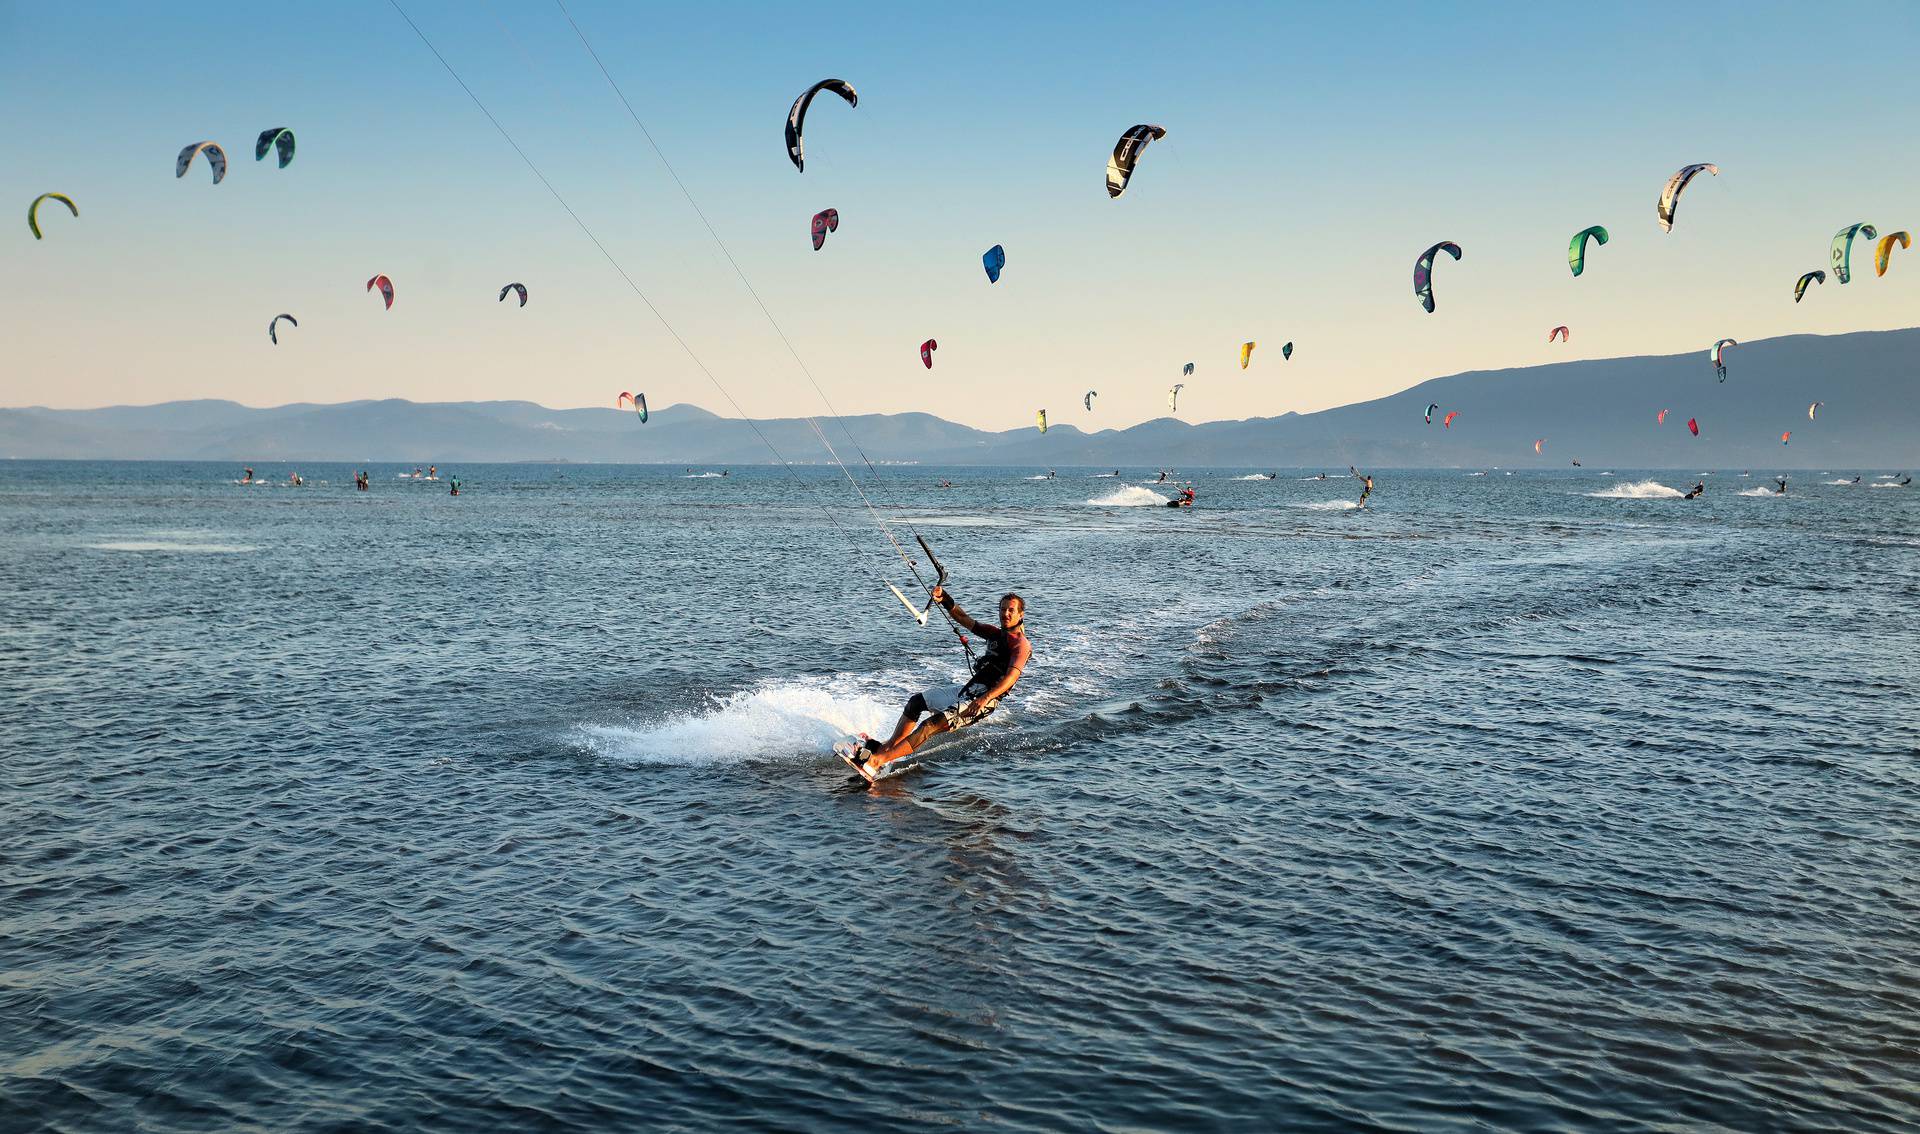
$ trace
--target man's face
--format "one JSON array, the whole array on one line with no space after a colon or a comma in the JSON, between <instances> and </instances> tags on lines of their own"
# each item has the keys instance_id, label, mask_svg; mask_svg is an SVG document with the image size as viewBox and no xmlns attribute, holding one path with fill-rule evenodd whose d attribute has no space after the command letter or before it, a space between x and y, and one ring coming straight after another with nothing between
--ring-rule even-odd
<instances>
[{"instance_id":1,"label":"man's face","mask_svg":"<svg viewBox=\"0 0 1920 1134\"><path fill-rule=\"evenodd\" d=\"M1019 599L1009 597L1002 599L999 605L999 618L1001 626L1006 629L1011 629L1019 625L1023 618L1024 611Z\"/></svg>"}]
</instances>

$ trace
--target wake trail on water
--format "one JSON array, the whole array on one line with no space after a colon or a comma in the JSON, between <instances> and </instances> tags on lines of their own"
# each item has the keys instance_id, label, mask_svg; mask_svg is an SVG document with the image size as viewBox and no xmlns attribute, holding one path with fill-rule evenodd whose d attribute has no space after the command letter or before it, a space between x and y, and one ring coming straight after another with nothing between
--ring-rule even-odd
<instances>
[{"instance_id":1,"label":"wake trail on water","mask_svg":"<svg viewBox=\"0 0 1920 1134\"><path fill-rule=\"evenodd\" d=\"M1764 497L1783 496L1786 494L1777 492L1773 489L1760 487L1755 487L1740 491L1736 495L1744 497Z\"/></svg>"},{"instance_id":2,"label":"wake trail on water","mask_svg":"<svg viewBox=\"0 0 1920 1134\"><path fill-rule=\"evenodd\" d=\"M1089 499L1086 504L1093 506L1116 507L1152 506L1166 506L1168 498L1141 486L1125 486L1105 496Z\"/></svg>"},{"instance_id":3,"label":"wake trail on water","mask_svg":"<svg viewBox=\"0 0 1920 1134\"><path fill-rule=\"evenodd\" d=\"M858 733L884 734L897 718L898 705L867 694L834 691L824 682L779 682L714 698L707 707L692 712L668 714L655 721L628 725L588 724L578 727L583 746L595 755L616 762L637 765L706 766L777 761L816 761L828 753L832 744Z\"/></svg>"},{"instance_id":4,"label":"wake trail on water","mask_svg":"<svg viewBox=\"0 0 1920 1134\"><path fill-rule=\"evenodd\" d=\"M1263 474L1251 474L1232 478L1239 481L1262 481L1274 479Z\"/></svg>"},{"instance_id":5,"label":"wake trail on water","mask_svg":"<svg viewBox=\"0 0 1920 1134\"><path fill-rule=\"evenodd\" d=\"M1330 500L1332 501L1312 502L1292 505L1293 507L1319 511L1354 510L1360 507L1358 501L1346 500Z\"/></svg>"},{"instance_id":6,"label":"wake trail on water","mask_svg":"<svg viewBox=\"0 0 1920 1134\"><path fill-rule=\"evenodd\" d=\"M1632 483L1614 485L1602 491L1583 493L1586 497L1609 499L1649 499L1684 498L1684 492L1650 479Z\"/></svg>"}]
</instances>

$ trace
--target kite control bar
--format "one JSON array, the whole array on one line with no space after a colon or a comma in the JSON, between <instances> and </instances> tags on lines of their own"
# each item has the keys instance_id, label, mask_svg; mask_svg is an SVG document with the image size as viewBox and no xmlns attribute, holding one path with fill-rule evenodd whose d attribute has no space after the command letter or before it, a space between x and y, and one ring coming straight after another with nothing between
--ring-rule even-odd
<instances>
[{"instance_id":1,"label":"kite control bar","mask_svg":"<svg viewBox=\"0 0 1920 1134\"><path fill-rule=\"evenodd\" d=\"M947 570L934 554L923 537L915 532L915 538L938 575L935 586L944 587L948 581L949 575ZM918 619L924 626L927 615L935 603L930 591L927 603L918 613Z\"/></svg>"},{"instance_id":2,"label":"kite control bar","mask_svg":"<svg viewBox=\"0 0 1920 1134\"><path fill-rule=\"evenodd\" d=\"M888 583L889 588L903 604L919 624L924 626L934 603L930 587L928 600L924 606L916 608L910 599L892 583ZM944 565L938 560L925 540L916 533L915 538L920 545L937 574L936 586L944 586L948 580L948 572Z\"/></svg>"}]
</instances>

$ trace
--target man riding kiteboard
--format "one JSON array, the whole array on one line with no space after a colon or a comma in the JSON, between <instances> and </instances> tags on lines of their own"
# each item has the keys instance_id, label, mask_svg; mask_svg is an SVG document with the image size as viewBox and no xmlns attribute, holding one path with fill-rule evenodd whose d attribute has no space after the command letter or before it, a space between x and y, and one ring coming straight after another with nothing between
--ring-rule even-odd
<instances>
[{"instance_id":1,"label":"man riding kiteboard","mask_svg":"<svg viewBox=\"0 0 1920 1134\"><path fill-rule=\"evenodd\" d=\"M863 736L863 745L841 744L834 749L870 783L883 776L888 765L907 757L933 737L982 720L1014 686L1031 656L1031 647L1024 633L1024 599L1010 592L999 600L999 625L976 621L960 609L943 587L935 585L930 592L932 600L944 608L957 626L972 632L987 644L986 652L975 664L970 678L963 684L937 687L915 694L907 703L891 737L885 743Z\"/></svg>"}]
</instances>

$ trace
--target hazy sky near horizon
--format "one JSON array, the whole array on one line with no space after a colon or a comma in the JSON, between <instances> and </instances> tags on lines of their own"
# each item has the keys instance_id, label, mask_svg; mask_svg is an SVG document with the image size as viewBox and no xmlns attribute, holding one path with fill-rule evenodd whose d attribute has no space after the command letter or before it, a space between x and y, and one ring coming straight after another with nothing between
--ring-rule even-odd
<instances>
[{"instance_id":1,"label":"hazy sky near horizon","mask_svg":"<svg viewBox=\"0 0 1920 1134\"><path fill-rule=\"evenodd\" d=\"M840 413L922 410L985 428L1027 426L1038 409L1093 430L1160 417L1183 362L1194 361L1179 413L1193 422L1308 410L1385 395L1435 375L1574 359L1699 350L1717 339L1890 328L1920 323L1920 249L1900 253L1883 279L1862 241L1851 284L1816 286L1795 306L1792 282L1825 262L1834 230L1855 221L1920 232L1920 160L1910 139L1920 71L1902 61L1920 26L1920 6L1905 3L1785 4L1183 5L637 5L575 0L567 5ZM0 273L0 404L76 407L214 397L256 405L387 397L610 406L620 389L732 411L385 0L293 7L232 3L31 5L0 0L0 199L16 202ZM550 0L399 1L749 414L820 414L823 406ZM858 109L823 94L807 120L807 172L789 165L781 128L795 94L828 75L858 87ZM1104 164L1120 131L1139 121L1164 125L1122 199L1106 198ZM1671 235L1656 226L1654 200L1675 168L1701 160L1722 168L1688 188ZM1424 314L1410 288L1414 257L1447 238L1466 254L1435 269L1436 314ZM202 166L173 178L181 145L220 141L232 166L219 187ZM251 157L259 130L293 127L300 151L285 171ZM1595 223L1612 231L1576 281L1564 255L1570 234ZM18 213L45 191L71 194L82 216L49 204L36 242ZM832 206L842 219L823 252L810 249L809 218ZM988 285L979 258L995 242L1008 250L1002 282ZM395 281L393 311L363 289L376 272ZM495 299L509 280L531 289L525 310ZM283 310L301 321L271 346L265 328ZM932 372L917 357L924 339L940 341ZM1236 364L1245 339L1259 342L1250 370ZM1547 329L1565 323L1572 342L1548 346Z\"/></svg>"}]
</instances>

